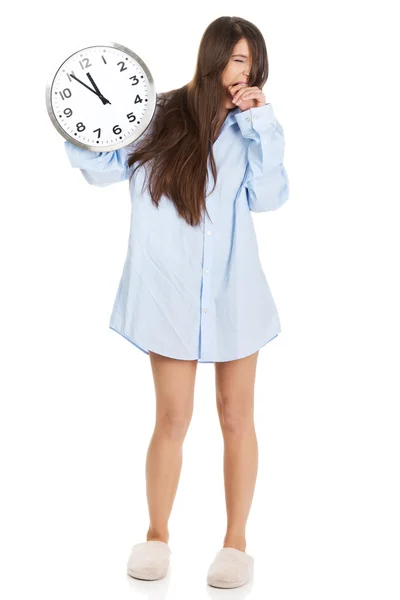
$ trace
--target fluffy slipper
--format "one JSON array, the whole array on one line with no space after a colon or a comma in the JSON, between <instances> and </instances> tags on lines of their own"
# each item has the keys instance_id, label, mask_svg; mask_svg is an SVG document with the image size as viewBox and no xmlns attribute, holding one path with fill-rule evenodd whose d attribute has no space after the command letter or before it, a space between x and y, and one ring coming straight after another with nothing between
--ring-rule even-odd
<instances>
[{"instance_id":1,"label":"fluffy slipper","mask_svg":"<svg viewBox=\"0 0 400 600\"><path fill-rule=\"evenodd\" d=\"M225 547L218 551L207 573L207 583L212 586L222 588L232 588L239 587L246 584L249 580L253 573L254 561L253 557L246 553L235 548Z\"/></svg>"},{"instance_id":2,"label":"fluffy slipper","mask_svg":"<svg viewBox=\"0 0 400 600\"><path fill-rule=\"evenodd\" d=\"M171 550L168 545L164 542L156 540L152 540L134 545L131 550L127 565L127 571L130 576L140 579L149 580L155 580L163 578L167 575L170 562Z\"/></svg>"}]
</instances>

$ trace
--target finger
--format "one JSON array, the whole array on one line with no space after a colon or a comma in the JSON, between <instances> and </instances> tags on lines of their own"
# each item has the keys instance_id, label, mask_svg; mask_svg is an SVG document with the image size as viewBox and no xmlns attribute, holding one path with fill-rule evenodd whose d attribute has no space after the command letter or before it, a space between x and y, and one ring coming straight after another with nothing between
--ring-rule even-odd
<instances>
[{"instance_id":1,"label":"finger","mask_svg":"<svg viewBox=\"0 0 400 600\"><path fill-rule=\"evenodd\" d=\"M242 97L246 90L240 90L240 91L236 93L232 99L232 102L237 103Z\"/></svg>"},{"instance_id":2,"label":"finger","mask_svg":"<svg viewBox=\"0 0 400 600\"><path fill-rule=\"evenodd\" d=\"M239 83L230 85L229 84L228 89L237 90L235 89L240 89L242 87L249 87L248 84L240 82Z\"/></svg>"},{"instance_id":3,"label":"finger","mask_svg":"<svg viewBox=\"0 0 400 600\"><path fill-rule=\"evenodd\" d=\"M238 90L237 86L230 86L228 89L232 96L232 100L238 92ZM247 87L243 84L239 84L243 87L241 88L243 88Z\"/></svg>"},{"instance_id":4,"label":"finger","mask_svg":"<svg viewBox=\"0 0 400 600\"><path fill-rule=\"evenodd\" d=\"M228 89L233 96L239 90L244 88L248 88L248 86L247 85L243 83L239 83L234 85L228 86Z\"/></svg>"},{"instance_id":5,"label":"finger","mask_svg":"<svg viewBox=\"0 0 400 600\"><path fill-rule=\"evenodd\" d=\"M239 99L245 99L260 98L261 96L262 95L255 93L257 92L248 92L243 94L242 94Z\"/></svg>"},{"instance_id":6,"label":"finger","mask_svg":"<svg viewBox=\"0 0 400 600\"><path fill-rule=\"evenodd\" d=\"M260 91L259 88L244 86L246 87L244 87L237 91L233 97L233 100L236 100L242 97L243 95L244 94L252 92L258 92Z\"/></svg>"},{"instance_id":7,"label":"finger","mask_svg":"<svg viewBox=\"0 0 400 600\"><path fill-rule=\"evenodd\" d=\"M253 92L249 92L245 91L240 97L239 100L244 100L253 99L262 100L264 97L262 93Z\"/></svg>"}]
</instances>

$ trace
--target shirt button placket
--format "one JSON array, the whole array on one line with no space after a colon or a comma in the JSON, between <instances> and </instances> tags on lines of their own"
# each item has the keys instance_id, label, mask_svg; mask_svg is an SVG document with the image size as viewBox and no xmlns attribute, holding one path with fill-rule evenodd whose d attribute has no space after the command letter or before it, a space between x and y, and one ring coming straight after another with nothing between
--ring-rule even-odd
<instances>
[{"instance_id":1,"label":"shirt button placket","mask_svg":"<svg viewBox=\"0 0 400 600\"><path fill-rule=\"evenodd\" d=\"M201 313L201 335L200 358L206 360L213 355L212 348L212 343L213 328L212 324L213 318L213 313L211 287L211 269L214 251L214 226L209 218L205 213L204 218L204 243L203 262L202 285L201 304L202 308ZM213 212L211 206L207 203L207 210L213 220Z\"/></svg>"}]
</instances>

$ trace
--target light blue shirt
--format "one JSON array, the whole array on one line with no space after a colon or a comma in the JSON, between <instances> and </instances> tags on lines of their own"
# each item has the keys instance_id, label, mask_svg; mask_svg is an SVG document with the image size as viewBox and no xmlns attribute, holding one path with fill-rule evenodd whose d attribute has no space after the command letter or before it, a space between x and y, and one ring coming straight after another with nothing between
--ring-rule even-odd
<instances>
[{"instance_id":1,"label":"light blue shirt","mask_svg":"<svg viewBox=\"0 0 400 600\"><path fill-rule=\"evenodd\" d=\"M197 360L201 363L227 361L247 356L255 352L277 336L281 330L278 312L260 261L252 213L277 210L288 198L288 178L283 163L285 141L283 129L275 117L271 104L242 111L238 106L229 112L213 147L218 174L217 184L213 193L205 198L211 221L205 213L201 226L193 227L179 216L173 203L163 195L157 210L147 191L143 190L145 165L137 170L130 183L131 217L128 250L108 326L146 353L152 351L175 359ZM72 166L79 168L89 184L101 186L128 179L131 171L127 165L127 153L138 140L129 146L110 152L92 152L65 141L65 148ZM214 185L211 170L208 165L208 194Z\"/></svg>"}]
</instances>

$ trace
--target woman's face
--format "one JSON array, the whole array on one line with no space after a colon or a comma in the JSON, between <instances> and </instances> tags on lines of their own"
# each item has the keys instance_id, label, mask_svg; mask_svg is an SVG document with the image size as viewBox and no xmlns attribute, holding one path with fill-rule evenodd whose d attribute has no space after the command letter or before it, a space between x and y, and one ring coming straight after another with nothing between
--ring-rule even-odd
<instances>
[{"instance_id":1,"label":"woman's face","mask_svg":"<svg viewBox=\"0 0 400 600\"><path fill-rule=\"evenodd\" d=\"M237 106L232 103L232 96L228 89L228 86L242 82L248 85L251 68L251 62L250 49L246 39L242 38L235 46L232 52L232 54L222 74L222 84L226 92L225 107L227 109L235 108Z\"/></svg>"}]
</instances>

